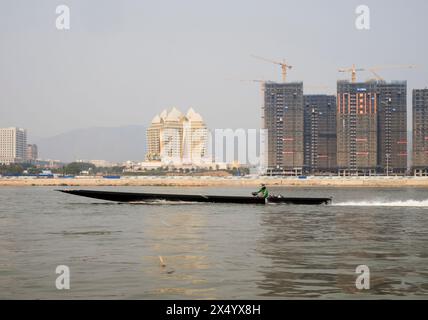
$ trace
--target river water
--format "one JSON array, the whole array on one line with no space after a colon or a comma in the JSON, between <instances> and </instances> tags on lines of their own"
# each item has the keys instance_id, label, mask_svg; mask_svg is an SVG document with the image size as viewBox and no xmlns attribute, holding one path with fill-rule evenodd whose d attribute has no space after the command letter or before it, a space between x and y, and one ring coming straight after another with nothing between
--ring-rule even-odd
<instances>
[{"instance_id":1,"label":"river water","mask_svg":"<svg viewBox=\"0 0 428 320\"><path fill-rule=\"evenodd\" d=\"M379 189L359 188L271 188L271 192L291 196L334 196L334 201L332 206L185 204L158 203L154 204L116 204L59 193L50 187L1 187L0 192L0 298L5 299L96 299L288 299L292 298L363 299L428 298L428 190L409 188ZM104 187L89 189L152 192L232 195L247 195L253 190L246 188L175 188L130 187L114 188ZM58 276L55 272L57 265L67 265L70 271L70 290L58 290L54 284ZM365 264L370 270L370 290L356 289L356 267Z\"/></svg>"}]
</instances>

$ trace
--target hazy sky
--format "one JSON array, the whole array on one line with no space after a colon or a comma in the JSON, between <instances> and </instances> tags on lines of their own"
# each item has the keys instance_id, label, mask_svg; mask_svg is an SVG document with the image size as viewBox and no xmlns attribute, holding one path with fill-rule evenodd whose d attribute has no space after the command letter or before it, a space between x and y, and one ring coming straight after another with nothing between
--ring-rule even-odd
<instances>
[{"instance_id":1,"label":"hazy sky","mask_svg":"<svg viewBox=\"0 0 428 320\"><path fill-rule=\"evenodd\" d=\"M73 129L95 126L118 126L132 124L148 124L155 114L166 108L175 106L182 110L192 107L202 114L210 128L258 128L260 124L260 88L258 83L243 82L239 79L259 79L280 80L280 67L254 59L251 54L277 59L286 58L294 67L289 73L289 81L300 80L311 86L329 86L328 92L334 93L337 79L349 76L337 73L337 68L356 64L363 67L390 64L418 64L417 70L386 70L380 73L388 80L408 79L409 90L428 86L427 1L348 0L250 1L199 0L151 1L64 0L58 1L0 0L0 126L21 126L29 129L29 138L50 136ZM368 32L355 29L355 8L361 4L367 4L371 10L371 28ZM71 31L58 31L55 26L56 5L67 4L71 11ZM359 79L364 80L370 78L370 73L361 73Z\"/></svg>"}]
</instances>

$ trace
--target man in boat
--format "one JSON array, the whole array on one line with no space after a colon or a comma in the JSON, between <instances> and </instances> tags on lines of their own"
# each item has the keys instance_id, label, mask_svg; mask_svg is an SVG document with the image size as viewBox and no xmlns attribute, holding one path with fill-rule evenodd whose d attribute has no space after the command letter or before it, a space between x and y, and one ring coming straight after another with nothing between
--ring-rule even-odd
<instances>
[{"instance_id":1,"label":"man in boat","mask_svg":"<svg viewBox=\"0 0 428 320\"><path fill-rule=\"evenodd\" d=\"M263 183L262 182L260 190L256 192L252 192L253 196L257 196L262 197L266 199L269 197L269 193L267 188L265 184Z\"/></svg>"}]
</instances>

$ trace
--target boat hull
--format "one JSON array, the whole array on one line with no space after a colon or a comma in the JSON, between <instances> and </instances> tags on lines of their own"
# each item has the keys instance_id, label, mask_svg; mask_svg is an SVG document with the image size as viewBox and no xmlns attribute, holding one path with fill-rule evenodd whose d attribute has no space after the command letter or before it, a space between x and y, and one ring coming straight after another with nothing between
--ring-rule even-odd
<instances>
[{"instance_id":1,"label":"boat hull","mask_svg":"<svg viewBox=\"0 0 428 320\"><path fill-rule=\"evenodd\" d=\"M219 196L203 195L163 194L141 193L119 192L87 190L57 190L69 194L103 200L126 203L133 202L147 202L160 201L187 202L216 203L254 204L263 204L270 203L304 205L313 205L330 204L332 200L331 198L291 198L279 196L277 197L270 197L266 202L265 198L241 196Z\"/></svg>"}]
</instances>

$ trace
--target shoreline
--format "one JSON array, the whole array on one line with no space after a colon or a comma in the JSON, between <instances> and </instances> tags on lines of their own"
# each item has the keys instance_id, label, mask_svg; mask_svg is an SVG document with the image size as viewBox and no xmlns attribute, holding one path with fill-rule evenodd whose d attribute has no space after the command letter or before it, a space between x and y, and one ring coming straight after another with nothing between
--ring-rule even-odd
<instances>
[{"instance_id":1,"label":"shoreline","mask_svg":"<svg viewBox=\"0 0 428 320\"><path fill-rule=\"evenodd\" d=\"M65 187L70 186L74 187L83 186L87 187L120 186L147 186L202 187L219 187L223 186L240 187L250 187L257 186L263 183L271 187L279 186L290 187L386 187L390 188L413 187L428 188L428 177L320 177L309 177L306 179L300 179L296 177L253 177L249 178L241 177L187 177L180 176L176 177L123 177L120 179L109 179L93 177L78 177L70 179L58 178L0 178L0 187L48 186Z\"/></svg>"}]
</instances>

